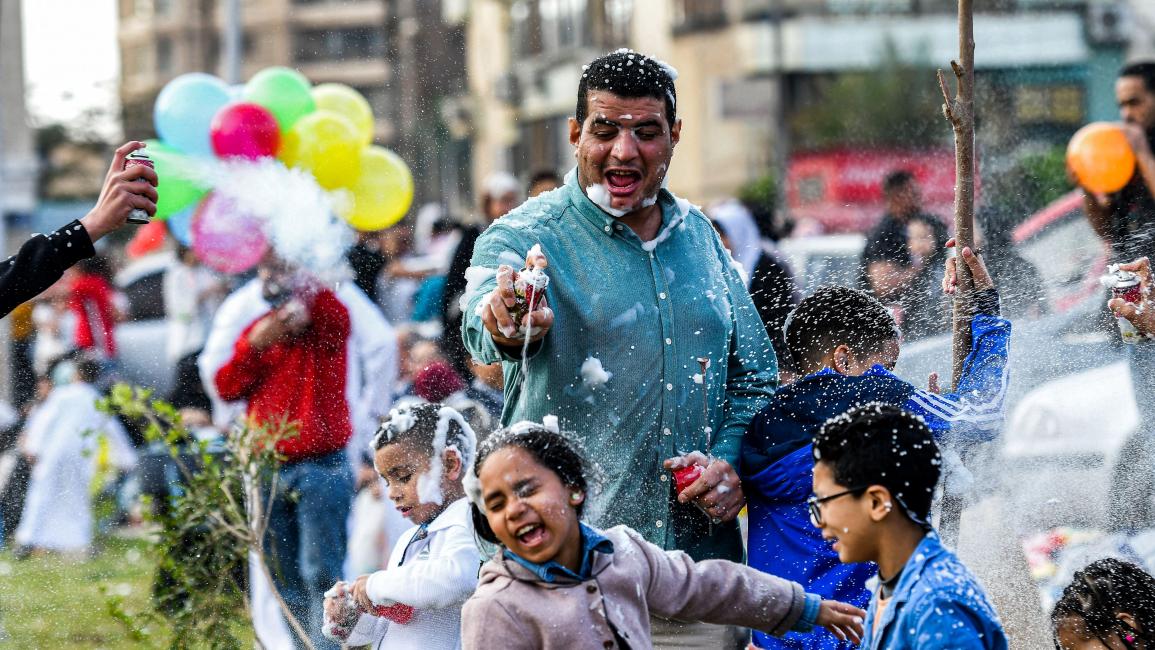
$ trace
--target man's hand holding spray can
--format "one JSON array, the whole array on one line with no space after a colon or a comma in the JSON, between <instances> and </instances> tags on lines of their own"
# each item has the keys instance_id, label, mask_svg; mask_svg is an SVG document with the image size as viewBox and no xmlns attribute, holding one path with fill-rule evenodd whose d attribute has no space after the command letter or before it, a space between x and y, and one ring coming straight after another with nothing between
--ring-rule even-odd
<instances>
[{"instance_id":1,"label":"man's hand holding spray can","mask_svg":"<svg viewBox=\"0 0 1155 650\"><path fill-rule=\"evenodd\" d=\"M1111 292L1112 296L1107 305L1116 316L1122 339L1125 343L1135 344L1155 338L1155 314L1148 308L1150 292L1150 274L1148 258L1144 257L1131 263L1111 265L1101 281Z\"/></svg>"}]
</instances>

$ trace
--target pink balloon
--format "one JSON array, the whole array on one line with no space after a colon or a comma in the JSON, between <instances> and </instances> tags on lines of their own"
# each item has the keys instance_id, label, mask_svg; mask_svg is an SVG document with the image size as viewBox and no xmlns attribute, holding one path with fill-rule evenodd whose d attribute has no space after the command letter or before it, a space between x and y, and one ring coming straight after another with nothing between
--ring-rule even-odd
<instances>
[{"instance_id":1,"label":"pink balloon","mask_svg":"<svg viewBox=\"0 0 1155 650\"><path fill-rule=\"evenodd\" d=\"M262 229L262 220L239 211L234 202L213 192L198 207L190 226L193 251L206 265L223 273L239 273L249 270L259 262L268 250L268 241Z\"/></svg>"},{"instance_id":2,"label":"pink balloon","mask_svg":"<svg viewBox=\"0 0 1155 650\"><path fill-rule=\"evenodd\" d=\"M211 144L216 155L221 158L237 156L253 159L276 155L280 145L280 130L275 118L269 110L257 104L244 102L226 105L218 111L213 120L210 129Z\"/></svg>"}]
</instances>

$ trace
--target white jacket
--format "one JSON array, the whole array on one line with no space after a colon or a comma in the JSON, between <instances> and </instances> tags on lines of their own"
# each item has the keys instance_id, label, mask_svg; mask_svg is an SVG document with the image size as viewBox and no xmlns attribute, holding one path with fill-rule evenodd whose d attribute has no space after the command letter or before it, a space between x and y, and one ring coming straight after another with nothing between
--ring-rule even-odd
<instances>
[{"instance_id":1,"label":"white jacket","mask_svg":"<svg viewBox=\"0 0 1155 650\"><path fill-rule=\"evenodd\" d=\"M368 596L376 604L404 603L414 608L414 617L409 623L402 625L364 614L346 643L350 647L371 644L374 650L396 650L418 648L425 650L461 649L460 627L462 606L475 590L482 559L476 546L468 499L462 498L453 503L428 525L424 539L413 539L420 529L415 527L404 534L393 549L386 569L370 574L367 585Z\"/></svg>"}]
</instances>

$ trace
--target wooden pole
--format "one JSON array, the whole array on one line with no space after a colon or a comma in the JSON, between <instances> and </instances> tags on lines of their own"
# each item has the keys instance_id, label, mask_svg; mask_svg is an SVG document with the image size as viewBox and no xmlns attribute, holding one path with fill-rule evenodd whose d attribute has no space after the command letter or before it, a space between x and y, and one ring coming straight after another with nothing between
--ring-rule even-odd
<instances>
[{"instance_id":1,"label":"wooden pole","mask_svg":"<svg viewBox=\"0 0 1155 650\"><path fill-rule=\"evenodd\" d=\"M956 96L951 99L943 70L938 70L938 79L944 98L943 113L954 129L956 157L955 213L956 235L956 250L960 251L965 246L973 246L974 191L975 175L975 131L973 95L974 77L973 0L958 0L959 44L960 56L958 61L950 61L957 83ZM973 294L973 279L967 267L961 261L957 266L958 288L954 300L952 384L957 389L962 371L963 363L970 350L971 341L970 328Z\"/></svg>"},{"instance_id":2,"label":"wooden pole","mask_svg":"<svg viewBox=\"0 0 1155 650\"><path fill-rule=\"evenodd\" d=\"M973 0L958 0L959 59L950 63L956 79L956 95L951 98L944 72L939 68L937 75L944 99L943 112L953 129L955 138L956 168L955 200L956 250L960 252L966 246L973 246L974 191L975 173L975 130L973 97L974 81ZM957 391L965 360L971 348L971 322L974 287L971 273L959 256L957 267L957 288L953 304L953 343L952 384ZM941 509L940 529L944 542L953 547L958 541L963 502L960 495L944 494Z\"/></svg>"}]
</instances>

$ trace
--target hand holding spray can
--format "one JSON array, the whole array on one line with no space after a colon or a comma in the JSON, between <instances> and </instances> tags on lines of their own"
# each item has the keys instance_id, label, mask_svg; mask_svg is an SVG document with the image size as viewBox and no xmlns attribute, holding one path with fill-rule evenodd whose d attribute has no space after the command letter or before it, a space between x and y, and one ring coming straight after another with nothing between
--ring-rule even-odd
<instances>
[{"instance_id":1,"label":"hand holding spray can","mask_svg":"<svg viewBox=\"0 0 1155 650\"><path fill-rule=\"evenodd\" d=\"M124 169L128 169L129 166L143 166L151 168L155 168L153 161L146 155L138 151L134 151L127 156L124 165ZM144 210L135 207L125 221L128 223L144 225L150 223L150 219L148 213Z\"/></svg>"},{"instance_id":2,"label":"hand holding spray can","mask_svg":"<svg viewBox=\"0 0 1155 650\"><path fill-rule=\"evenodd\" d=\"M526 315L533 311L540 309L545 295L545 290L549 283L549 277L543 268L530 263L529 260L541 255L540 245L535 245L527 256L527 266L515 274L514 279L515 304L509 311L511 317L520 330L523 326L523 321ZM532 336L528 331L525 336Z\"/></svg>"},{"instance_id":3,"label":"hand holding spray can","mask_svg":"<svg viewBox=\"0 0 1155 650\"><path fill-rule=\"evenodd\" d=\"M1141 305L1143 301L1143 295L1140 276L1136 273L1119 269L1117 265L1112 265L1108 270L1108 274L1102 278L1102 282L1110 289L1113 298L1118 298L1135 305ZM1117 317L1117 321L1123 341L1128 344L1135 344L1144 340L1144 336L1140 333L1130 321L1123 317Z\"/></svg>"}]
</instances>

